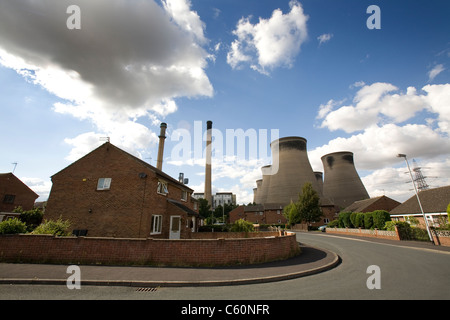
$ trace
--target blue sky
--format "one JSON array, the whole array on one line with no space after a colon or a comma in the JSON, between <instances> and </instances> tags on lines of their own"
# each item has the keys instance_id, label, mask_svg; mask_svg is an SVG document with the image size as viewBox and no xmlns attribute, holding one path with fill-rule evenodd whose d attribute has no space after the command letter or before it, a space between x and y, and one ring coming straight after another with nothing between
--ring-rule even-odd
<instances>
[{"instance_id":1,"label":"blue sky","mask_svg":"<svg viewBox=\"0 0 450 320\"><path fill-rule=\"evenodd\" d=\"M16 161L15 174L46 200L51 187L50 176L103 143L102 137L110 137L112 143L155 165L160 122L168 124L163 170L175 178L183 171L194 191L203 192L204 159L194 152L194 128L201 123L203 132L209 119L222 138L225 152L227 129L251 133L268 132L268 138L257 136L258 143L269 145L272 130L277 130L279 137L300 136L307 139L310 162L314 170L322 171L320 157L330 152L347 150L354 152L356 165L370 196L386 195L402 202L412 195L404 162L394 155L403 152L420 164L431 188L450 184L450 36L450 3L441 0L423 1L304 0L300 1L251 0L241 1L172 0L120 1L18 1L0 0L0 139L3 146L0 157L0 172L11 172ZM213 161L213 191L234 191L240 204L251 201L255 181L261 177L260 167L271 162L270 156L253 155L248 144L245 157L224 158L218 151ZM381 29L369 29L365 23L372 14L365 11L371 4L380 7ZM73 3L80 8L80 29L68 29L66 21L73 15L65 10ZM181 140L174 139L179 133L191 139L191 154L181 159L173 152L181 147Z\"/></svg>"}]
</instances>

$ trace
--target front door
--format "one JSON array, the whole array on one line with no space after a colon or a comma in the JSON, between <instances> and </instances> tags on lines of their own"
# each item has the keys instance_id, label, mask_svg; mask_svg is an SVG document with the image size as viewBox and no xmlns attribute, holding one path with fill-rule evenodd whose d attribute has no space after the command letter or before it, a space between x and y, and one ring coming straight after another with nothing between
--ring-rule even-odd
<instances>
[{"instance_id":1,"label":"front door","mask_svg":"<svg viewBox=\"0 0 450 320\"><path fill-rule=\"evenodd\" d=\"M169 239L180 239L181 221L181 217L179 216L170 216L170 230Z\"/></svg>"}]
</instances>

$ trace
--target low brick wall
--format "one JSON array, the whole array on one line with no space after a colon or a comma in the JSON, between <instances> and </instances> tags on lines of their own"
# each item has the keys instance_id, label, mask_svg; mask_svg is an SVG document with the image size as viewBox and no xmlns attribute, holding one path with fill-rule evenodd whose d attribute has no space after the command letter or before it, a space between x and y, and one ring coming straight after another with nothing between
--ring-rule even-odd
<instances>
[{"instance_id":1,"label":"low brick wall","mask_svg":"<svg viewBox=\"0 0 450 320\"><path fill-rule=\"evenodd\" d=\"M217 239L186 239L178 240L156 239L126 239L82 237L57 237L46 235L0 235L0 262L79 264L132 265L171 266L213 266L247 264L253 264L286 259L301 253L294 233L286 233L286 235L278 236L269 235L265 237L223 239L224 237Z\"/></svg>"},{"instance_id":2,"label":"low brick wall","mask_svg":"<svg viewBox=\"0 0 450 320\"><path fill-rule=\"evenodd\" d=\"M358 236L379 238L395 240L400 240L400 237L396 227L396 231L389 231L373 229L365 229L357 228L359 229L353 228L326 228L326 233L335 234L342 234Z\"/></svg>"},{"instance_id":3,"label":"low brick wall","mask_svg":"<svg viewBox=\"0 0 450 320\"><path fill-rule=\"evenodd\" d=\"M450 231L444 230L432 230L432 234L435 245L450 246Z\"/></svg>"}]
</instances>

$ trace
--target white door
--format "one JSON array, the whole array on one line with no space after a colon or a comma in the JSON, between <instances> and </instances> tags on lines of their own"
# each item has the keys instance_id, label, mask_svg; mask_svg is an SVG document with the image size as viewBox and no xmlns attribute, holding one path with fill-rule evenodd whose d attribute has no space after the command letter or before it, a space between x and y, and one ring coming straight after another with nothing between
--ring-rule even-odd
<instances>
[{"instance_id":1,"label":"white door","mask_svg":"<svg viewBox=\"0 0 450 320\"><path fill-rule=\"evenodd\" d=\"M180 239L181 221L181 217L179 216L170 216L170 230L169 239Z\"/></svg>"}]
</instances>

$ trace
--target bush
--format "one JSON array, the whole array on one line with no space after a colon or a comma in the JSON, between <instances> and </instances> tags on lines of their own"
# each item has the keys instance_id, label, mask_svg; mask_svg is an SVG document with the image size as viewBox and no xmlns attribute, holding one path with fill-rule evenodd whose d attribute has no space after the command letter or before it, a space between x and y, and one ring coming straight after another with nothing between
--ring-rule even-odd
<instances>
[{"instance_id":1,"label":"bush","mask_svg":"<svg viewBox=\"0 0 450 320\"><path fill-rule=\"evenodd\" d=\"M246 221L242 219L240 219L236 221L235 222L231 227L231 231L234 232L250 232L254 231L254 228L253 223Z\"/></svg>"},{"instance_id":2,"label":"bush","mask_svg":"<svg viewBox=\"0 0 450 320\"><path fill-rule=\"evenodd\" d=\"M364 215L364 225L365 229L372 229L374 226L374 218L372 212L365 212Z\"/></svg>"},{"instance_id":3,"label":"bush","mask_svg":"<svg viewBox=\"0 0 450 320\"><path fill-rule=\"evenodd\" d=\"M379 229L379 230L383 230L387 221L390 221L391 219L389 212L388 212L384 210L376 210L372 212L373 220L373 227Z\"/></svg>"},{"instance_id":4,"label":"bush","mask_svg":"<svg viewBox=\"0 0 450 320\"><path fill-rule=\"evenodd\" d=\"M48 234L58 236L67 236L71 234L68 230L70 226L70 222L68 220L64 221L60 218L56 221L50 220L46 220L33 231L32 234Z\"/></svg>"},{"instance_id":5,"label":"bush","mask_svg":"<svg viewBox=\"0 0 450 320\"><path fill-rule=\"evenodd\" d=\"M360 213L357 213L355 220L355 228L365 228L364 221L364 213L358 212Z\"/></svg>"},{"instance_id":6,"label":"bush","mask_svg":"<svg viewBox=\"0 0 450 320\"><path fill-rule=\"evenodd\" d=\"M339 215L338 219L339 221L339 227L344 228L349 227L347 228L352 228L353 226L351 222L350 217L352 213L353 212L340 212Z\"/></svg>"},{"instance_id":7,"label":"bush","mask_svg":"<svg viewBox=\"0 0 450 320\"><path fill-rule=\"evenodd\" d=\"M27 230L29 232L33 231L36 227L42 223L43 215L42 209L40 208L34 208L31 210L24 211L20 206L15 208L13 212L20 213L19 219L26 224Z\"/></svg>"},{"instance_id":8,"label":"bush","mask_svg":"<svg viewBox=\"0 0 450 320\"><path fill-rule=\"evenodd\" d=\"M398 226L397 227L399 234L401 240L414 240L413 231L409 223L401 221L387 221L385 225L385 229L389 231L393 231L396 230L394 226Z\"/></svg>"},{"instance_id":9,"label":"bush","mask_svg":"<svg viewBox=\"0 0 450 320\"><path fill-rule=\"evenodd\" d=\"M0 223L0 234L11 234L26 233L26 224L18 219L19 218L11 218L13 219L8 219Z\"/></svg>"},{"instance_id":10,"label":"bush","mask_svg":"<svg viewBox=\"0 0 450 320\"><path fill-rule=\"evenodd\" d=\"M327 226L327 228L332 228L339 227L339 220L334 220L330 222L329 222Z\"/></svg>"}]
</instances>

